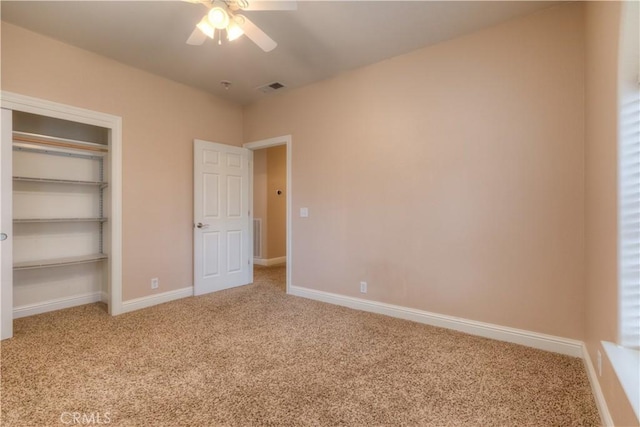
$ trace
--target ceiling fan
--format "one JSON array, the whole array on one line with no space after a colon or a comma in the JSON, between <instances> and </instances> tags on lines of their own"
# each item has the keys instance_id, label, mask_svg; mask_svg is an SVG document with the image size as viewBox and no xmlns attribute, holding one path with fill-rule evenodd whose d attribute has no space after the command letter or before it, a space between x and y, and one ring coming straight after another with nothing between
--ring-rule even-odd
<instances>
[{"instance_id":1,"label":"ceiling fan","mask_svg":"<svg viewBox=\"0 0 640 427\"><path fill-rule=\"evenodd\" d=\"M244 34L264 51L269 52L277 46L276 42L245 16L238 13L242 11L297 10L297 1L251 0L183 0L192 3L201 3L209 9L207 13L200 21L185 43L192 45L201 45L209 38L214 39L216 30L218 30L218 43L221 43L222 32L226 30L226 36L229 41L235 40Z\"/></svg>"}]
</instances>

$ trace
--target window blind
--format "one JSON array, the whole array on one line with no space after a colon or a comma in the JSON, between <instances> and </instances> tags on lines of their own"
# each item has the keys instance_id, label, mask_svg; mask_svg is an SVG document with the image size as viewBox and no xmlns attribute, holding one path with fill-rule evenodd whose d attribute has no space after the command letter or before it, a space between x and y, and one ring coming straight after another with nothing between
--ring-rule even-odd
<instances>
[{"instance_id":1,"label":"window blind","mask_svg":"<svg viewBox=\"0 0 640 427\"><path fill-rule=\"evenodd\" d=\"M635 93L626 95L620 110L619 159L619 198L619 246L620 344L626 347L640 348L640 87Z\"/></svg>"}]
</instances>

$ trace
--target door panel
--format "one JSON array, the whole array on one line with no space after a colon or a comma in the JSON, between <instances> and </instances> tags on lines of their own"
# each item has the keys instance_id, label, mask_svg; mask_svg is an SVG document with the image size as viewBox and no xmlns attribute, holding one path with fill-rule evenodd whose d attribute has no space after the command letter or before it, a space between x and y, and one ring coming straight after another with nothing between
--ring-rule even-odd
<instances>
[{"instance_id":1,"label":"door panel","mask_svg":"<svg viewBox=\"0 0 640 427\"><path fill-rule=\"evenodd\" d=\"M204 203L203 202L204 208L203 217L207 219L217 218L219 215L219 175L215 174L206 173L203 175L204 179L204 186L203 191Z\"/></svg>"},{"instance_id":2,"label":"door panel","mask_svg":"<svg viewBox=\"0 0 640 427\"><path fill-rule=\"evenodd\" d=\"M203 153L203 160L205 164L210 165L218 165L219 161L219 156L217 151L209 150L204 148Z\"/></svg>"},{"instance_id":3,"label":"door panel","mask_svg":"<svg viewBox=\"0 0 640 427\"><path fill-rule=\"evenodd\" d=\"M242 156L231 153L230 153L226 155L227 161L227 166L230 168L234 168L241 169L242 167Z\"/></svg>"},{"instance_id":4,"label":"door panel","mask_svg":"<svg viewBox=\"0 0 640 427\"><path fill-rule=\"evenodd\" d=\"M241 270L242 264L242 242L243 238L242 234L242 230L230 230L227 234L228 242L227 240L228 256L228 264L227 268L229 272L237 272Z\"/></svg>"},{"instance_id":5,"label":"door panel","mask_svg":"<svg viewBox=\"0 0 640 427\"><path fill-rule=\"evenodd\" d=\"M227 217L230 218L236 219L240 218L243 211L248 209L246 206L243 210L242 201L242 194L243 188L242 181L242 177L238 176L233 176L231 175L227 177Z\"/></svg>"},{"instance_id":6,"label":"door panel","mask_svg":"<svg viewBox=\"0 0 640 427\"><path fill-rule=\"evenodd\" d=\"M219 267L220 241L220 232L205 232L203 235L203 256L205 261L203 264L204 270L203 274L205 278L220 275Z\"/></svg>"},{"instance_id":7,"label":"door panel","mask_svg":"<svg viewBox=\"0 0 640 427\"><path fill-rule=\"evenodd\" d=\"M250 283L253 279L252 264L252 255L249 249L251 216L249 210L249 171L252 152L246 149L203 141L194 140L194 294L198 295Z\"/></svg>"}]
</instances>

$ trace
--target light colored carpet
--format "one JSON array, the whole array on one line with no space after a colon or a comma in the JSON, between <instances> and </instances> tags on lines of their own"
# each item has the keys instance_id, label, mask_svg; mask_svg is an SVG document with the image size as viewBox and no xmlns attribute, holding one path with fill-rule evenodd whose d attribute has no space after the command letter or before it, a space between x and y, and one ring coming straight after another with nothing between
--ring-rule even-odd
<instances>
[{"instance_id":1,"label":"light colored carpet","mask_svg":"<svg viewBox=\"0 0 640 427\"><path fill-rule=\"evenodd\" d=\"M1 402L2 426L62 426L74 412L119 426L288 426L292 425L347 426L403 425L408 426L592 426L600 423L582 361L578 359L419 324L284 295L284 267L257 268L255 284L195 298L190 298L111 318L99 303L16 320L14 338L1 343Z\"/></svg>"}]
</instances>

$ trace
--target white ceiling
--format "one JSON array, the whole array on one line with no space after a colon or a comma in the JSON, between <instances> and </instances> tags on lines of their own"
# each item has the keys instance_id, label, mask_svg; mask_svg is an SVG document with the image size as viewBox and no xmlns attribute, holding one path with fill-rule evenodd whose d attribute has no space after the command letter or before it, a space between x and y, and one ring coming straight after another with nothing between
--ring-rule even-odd
<instances>
[{"instance_id":1,"label":"white ceiling","mask_svg":"<svg viewBox=\"0 0 640 427\"><path fill-rule=\"evenodd\" d=\"M551 6L555 2L497 1L298 1L297 11L257 11L244 13L279 44L275 50L265 53L245 37L219 45L210 39L201 46L186 45L186 40L207 10L203 5L177 1L1 1L1 16L3 20L171 79L196 87L241 104L246 104L266 96L257 87L277 81L291 89L331 77L343 72L449 39ZM228 91L221 87L220 80L231 80L232 86Z\"/></svg>"}]
</instances>

